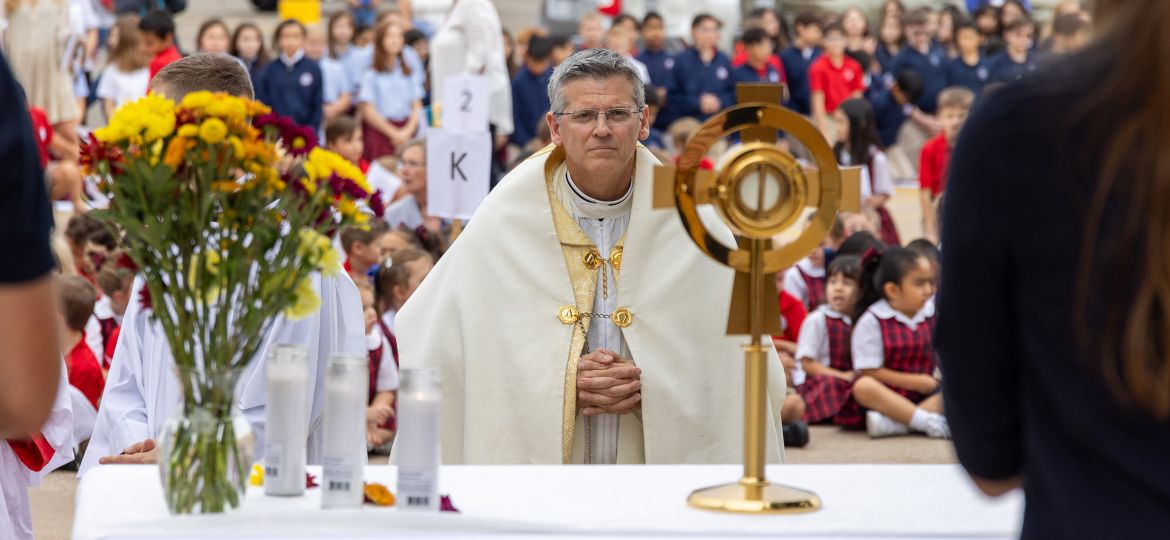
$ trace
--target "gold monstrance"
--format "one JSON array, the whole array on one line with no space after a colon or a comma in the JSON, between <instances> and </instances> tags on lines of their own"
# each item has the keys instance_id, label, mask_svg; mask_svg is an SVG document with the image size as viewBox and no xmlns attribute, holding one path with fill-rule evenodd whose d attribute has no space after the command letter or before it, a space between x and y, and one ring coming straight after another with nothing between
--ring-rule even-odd
<instances>
[{"instance_id":1,"label":"gold monstrance","mask_svg":"<svg viewBox=\"0 0 1170 540\"><path fill-rule=\"evenodd\" d=\"M701 489L692 493L687 502L695 508L742 513L788 513L814 511L822 504L813 492L768 483L765 472L767 404L767 360L761 337L781 333L774 274L808 255L829 231L838 211L860 211L860 169L838 167L835 156L821 133L805 118L780 106L781 86L768 84L740 84L737 88L737 104L710 117L683 150L676 168L661 166L655 170L654 208L676 207L692 239L703 253L736 270L727 333L752 337L745 349L744 475L739 482ZM712 204L736 236L737 249L722 245L709 232L699 218L697 205ZM715 142L734 133L739 133L742 145L731 150L721 172L699 170L699 163ZM804 168L791 154L776 148L776 132L784 132L808 148L816 168ZM779 247L771 240L801 219L807 207L816 208L810 223L796 240Z\"/></svg>"}]
</instances>

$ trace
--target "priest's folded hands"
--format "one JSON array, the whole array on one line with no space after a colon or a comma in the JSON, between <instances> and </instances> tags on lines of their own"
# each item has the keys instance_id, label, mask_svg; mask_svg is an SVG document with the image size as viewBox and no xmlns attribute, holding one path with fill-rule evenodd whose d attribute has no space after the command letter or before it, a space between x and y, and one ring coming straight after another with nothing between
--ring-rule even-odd
<instances>
[{"instance_id":1,"label":"priest's folded hands","mask_svg":"<svg viewBox=\"0 0 1170 540\"><path fill-rule=\"evenodd\" d=\"M582 356L578 363L577 379L578 399L578 406L585 416L596 416L602 414L625 414L639 410L641 401L641 369L634 365L631 359L622 359L619 354L605 349L601 349Z\"/></svg>"}]
</instances>

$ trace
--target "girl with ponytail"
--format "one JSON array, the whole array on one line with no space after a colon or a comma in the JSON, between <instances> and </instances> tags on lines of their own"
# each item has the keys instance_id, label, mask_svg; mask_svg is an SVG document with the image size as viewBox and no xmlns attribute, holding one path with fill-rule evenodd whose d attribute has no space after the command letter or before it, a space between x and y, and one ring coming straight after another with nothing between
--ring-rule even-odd
<instances>
[{"instance_id":1,"label":"girl with ponytail","mask_svg":"<svg viewBox=\"0 0 1170 540\"><path fill-rule=\"evenodd\" d=\"M934 375L937 365L932 338L936 318L933 301L935 275L929 260L915 251L899 247L891 247L880 253L875 250L867 251L863 258L852 340L852 360L858 375L854 383L852 397L866 410L865 423L869 436L876 438L920 431L934 438L950 438L950 432L943 410L942 395L939 391L940 382Z\"/></svg>"}]
</instances>

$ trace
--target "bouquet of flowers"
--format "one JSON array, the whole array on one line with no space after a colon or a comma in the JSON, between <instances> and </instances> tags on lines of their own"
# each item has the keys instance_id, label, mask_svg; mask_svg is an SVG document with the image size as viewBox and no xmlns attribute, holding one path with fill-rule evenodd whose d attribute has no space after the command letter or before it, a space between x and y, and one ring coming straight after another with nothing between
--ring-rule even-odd
<instances>
[{"instance_id":1,"label":"bouquet of flowers","mask_svg":"<svg viewBox=\"0 0 1170 540\"><path fill-rule=\"evenodd\" d=\"M183 390L182 419L161 442L163 483L172 513L219 512L238 506L250 466L250 451L236 443L241 422L233 422L235 384L241 371L258 352L274 320L282 313L291 320L313 314L321 304L311 280L314 272L331 275L342 269L330 236L342 227L364 225L370 214L381 215L381 194L372 192L360 170L336 154L316 147L314 130L297 126L258 102L222 94L199 92L186 95L179 104L156 94L120 107L108 125L92 134L83 150L83 167L100 178L100 187L112 202L102 215L124 231L127 250L143 283L141 300L167 337Z\"/></svg>"}]
</instances>

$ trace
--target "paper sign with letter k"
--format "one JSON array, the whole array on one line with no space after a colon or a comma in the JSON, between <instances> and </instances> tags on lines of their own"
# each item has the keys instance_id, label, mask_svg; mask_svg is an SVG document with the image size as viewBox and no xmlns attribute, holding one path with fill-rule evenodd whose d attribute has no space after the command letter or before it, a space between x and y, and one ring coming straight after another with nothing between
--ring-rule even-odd
<instances>
[{"instance_id":1,"label":"paper sign with letter k","mask_svg":"<svg viewBox=\"0 0 1170 540\"><path fill-rule=\"evenodd\" d=\"M449 219L469 219L489 192L491 139L489 132L474 132L446 129L428 129L427 134L427 184L428 214Z\"/></svg>"}]
</instances>

